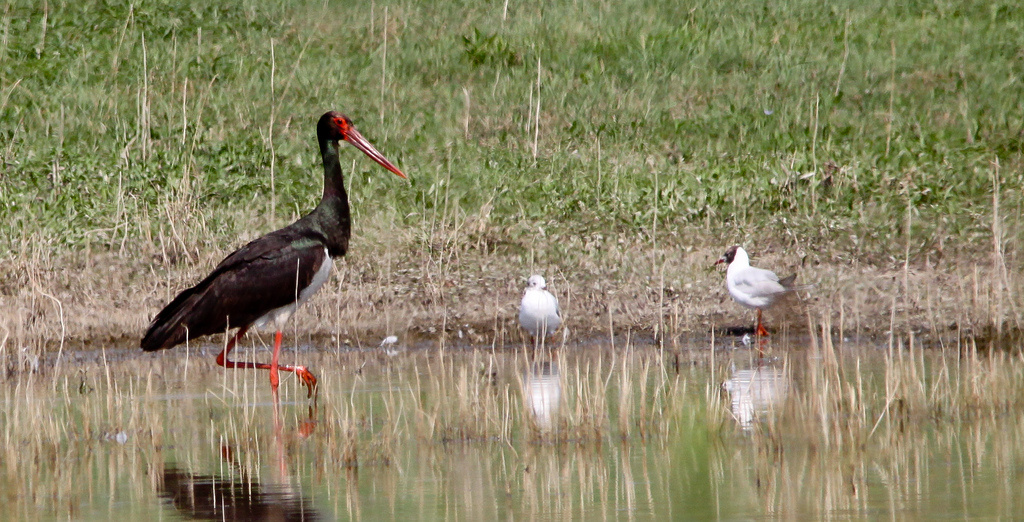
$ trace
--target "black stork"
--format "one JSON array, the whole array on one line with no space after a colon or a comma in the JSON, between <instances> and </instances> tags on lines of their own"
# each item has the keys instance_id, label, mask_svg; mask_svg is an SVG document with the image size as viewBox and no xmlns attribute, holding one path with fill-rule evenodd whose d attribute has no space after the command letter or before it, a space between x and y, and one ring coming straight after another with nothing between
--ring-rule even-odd
<instances>
[{"instance_id":1,"label":"black stork","mask_svg":"<svg viewBox=\"0 0 1024 522\"><path fill-rule=\"evenodd\" d=\"M276 398L279 381L278 370L293 372L300 378L312 397L318 380L303 366L279 365L283 326L294 311L319 290L328 278L333 258L345 256L350 236L350 209L339 158L339 140L347 141L385 168L403 178L407 177L370 144L354 127L349 118L336 112L328 112L318 120L317 133L324 170L323 196L317 207L294 223L252 241L228 256L204 279L193 287L183 291L156 315L140 343L142 350L151 351L169 348L201 336L238 329L215 361L225 368L268 369L271 388ZM272 324L276 328L274 349L271 363L235 362L227 356L252 325Z\"/></svg>"}]
</instances>

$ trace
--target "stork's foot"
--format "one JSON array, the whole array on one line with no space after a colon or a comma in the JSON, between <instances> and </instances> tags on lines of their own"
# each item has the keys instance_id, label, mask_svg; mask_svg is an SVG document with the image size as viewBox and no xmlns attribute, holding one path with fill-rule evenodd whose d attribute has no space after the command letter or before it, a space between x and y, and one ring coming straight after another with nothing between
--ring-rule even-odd
<instances>
[{"instance_id":1,"label":"stork's foot","mask_svg":"<svg viewBox=\"0 0 1024 522\"><path fill-rule=\"evenodd\" d=\"M317 387L317 379L305 366L295 366L293 371L302 381L303 385L307 387L307 397L310 398L314 397Z\"/></svg>"},{"instance_id":2,"label":"stork's foot","mask_svg":"<svg viewBox=\"0 0 1024 522\"><path fill-rule=\"evenodd\" d=\"M317 422L316 419L316 409L314 405L309 405L309 415L307 419L300 422L297 431L298 437L305 439L312 435L316 427Z\"/></svg>"}]
</instances>

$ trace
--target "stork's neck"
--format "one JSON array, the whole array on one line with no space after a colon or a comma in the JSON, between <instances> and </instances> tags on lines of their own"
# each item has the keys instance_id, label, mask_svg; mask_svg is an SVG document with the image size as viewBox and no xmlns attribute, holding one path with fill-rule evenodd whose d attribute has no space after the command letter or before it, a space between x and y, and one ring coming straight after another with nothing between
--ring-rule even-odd
<instances>
[{"instance_id":1,"label":"stork's neck","mask_svg":"<svg viewBox=\"0 0 1024 522\"><path fill-rule=\"evenodd\" d=\"M338 142L321 138L319 142L324 170L324 186L322 200L313 211L306 216L312 229L323 235L330 257L342 257L347 250L350 233L350 213L348 197L344 185L344 179L340 165Z\"/></svg>"}]
</instances>

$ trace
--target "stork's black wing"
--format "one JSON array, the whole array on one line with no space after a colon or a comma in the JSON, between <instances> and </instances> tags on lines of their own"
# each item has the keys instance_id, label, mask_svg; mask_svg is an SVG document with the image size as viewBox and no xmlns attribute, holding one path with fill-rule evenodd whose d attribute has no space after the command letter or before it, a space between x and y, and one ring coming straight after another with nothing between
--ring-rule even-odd
<instances>
[{"instance_id":1,"label":"stork's black wing","mask_svg":"<svg viewBox=\"0 0 1024 522\"><path fill-rule=\"evenodd\" d=\"M225 258L210 275L193 287L182 292L156 315L140 344L144 350L151 351L171 347L196 337L225 331L230 328L246 326L270 311L294 302L302 289L308 286L323 263L329 261L322 238L288 227L256 239Z\"/></svg>"}]
</instances>

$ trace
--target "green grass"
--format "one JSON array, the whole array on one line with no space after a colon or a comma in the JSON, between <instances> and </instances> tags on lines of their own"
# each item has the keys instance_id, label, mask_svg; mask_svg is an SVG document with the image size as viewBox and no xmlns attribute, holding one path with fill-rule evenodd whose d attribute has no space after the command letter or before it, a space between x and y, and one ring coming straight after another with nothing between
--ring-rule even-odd
<instances>
[{"instance_id":1,"label":"green grass","mask_svg":"<svg viewBox=\"0 0 1024 522\"><path fill-rule=\"evenodd\" d=\"M722 243L749 240L805 247L813 256L849 259L857 255L880 263L936 253L991 249L993 166L998 161L1007 244L1019 241L1024 119L1024 10L1014 2L865 2L665 1L508 3L444 2L221 2L111 2L14 1L3 6L0 48L0 251L22 252L27 241L43 243L52 252L76 252L185 232L186 248L201 240L220 245L283 224L316 204L321 186L312 124L328 108L346 111L369 139L411 176L407 186L350 150L355 169L346 169L358 227L426 229L438 219L490 211L486 241L531 245L543 228L548 256L562 255L568 238L629 236L679 247L714 236ZM908 206L912 211L910 238L906 237Z\"/></svg>"}]
</instances>

